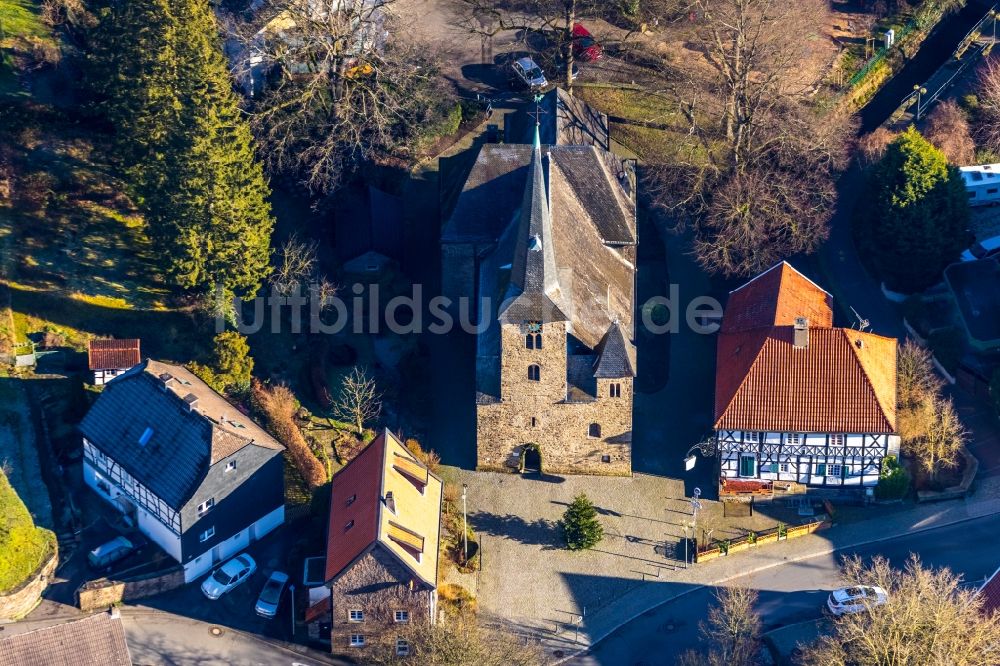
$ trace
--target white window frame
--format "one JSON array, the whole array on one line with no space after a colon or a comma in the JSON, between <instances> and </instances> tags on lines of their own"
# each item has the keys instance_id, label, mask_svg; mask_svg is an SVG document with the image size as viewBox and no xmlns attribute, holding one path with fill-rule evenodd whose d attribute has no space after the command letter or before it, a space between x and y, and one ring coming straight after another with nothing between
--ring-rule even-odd
<instances>
[{"instance_id":1,"label":"white window frame","mask_svg":"<svg viewBox=\"0 0 1000 666\"><path fill-rule=\"evenodd\" d=\"M409 623L409 610L394 610L394 621L397 623Z\"/></svg>"},{"instance_id":2,"label":"white window frame","mask_svg":"<svg viewBox=\"0 0 1000 666\"><path fill-rule=\"evenodd\" d=\"M396 656L409 656L410 652L410 648L409 643L406 639L398 638L396 640Z\"/></svg>"},{"instance_id":3,"label":"white window frame","mask_svg":"<svg viewBox=\"0 0 1000 666\"><path fill-rule=\"evenodd\" d=\"M760 443L761 439L761 433L758 431L744 431L744 441L747 443Z\"/></svg>"},{"instance_id":4,"label":"white window frame","mask_svg":"<svg viewBox=\"0 0 1000 666\"><path fill-rule=\"evenodd\" d=\"M789 471L789 463L785 462L781 462L783 463L779 463L779 473L788 473Z\"/></svg>"},{"instance_id":5,"label":"white window frame","mask_svg":"<svg viewBox=\"0 0 1000 666\"><path fill-rule=\"evenodd\" d=\"M200 517L208 513L214 507L215 503L214 497L211 497L198 505L197 510L198 516Z\"/></svg>"},{"instance_id":6,"label":"white window frame","mask_svg":"<svg viewBox=\"0 0 1000 666\"><path fill-rule=\"evenodd\" d=\"M833 446L841 447L845 446L846 439L844 434L838 433L834 433L830 435L830 445Z\"/></svg>"},{"instance_id":7,"label":"white window frame","mask_svg":"<svg viewBox=\"0 0 1000 666\"><path fill-rule=\"evenodd\" d=\"M826 477L833 477L838 478L842 477L843 473L843 464L839 463L828 463L826 470Z\"/></svg>"},{"instance_id":8,"label":"white window frame","mask_svg":"<svg viewBox=\"0 0 1000 666\"><path fill-rule=\"evenodd\" d=\"M199 542L203 543L207 541L212 538L215 534L215 527L211 526L204 531L199 535Z\"/></svg>"},{"instance_id":9,"label":"white window frame","mask_svg":"<svg viewBox=\"0 0 1000 666\"><path fill-rule=\"evenodd\" d=\"M364 621L364 611L360 609L350 609L348 612L348 618L349 622L355 623L359 623Z\"/></svg>"},{"instance_id":10,"label":"white window frame","mask_svg":"<svg viewBox=\"0 0 1000 666\"><path fill-rule=\"evenodd\" d=\"M365 636L361 634L350 634L350 647L364 647L366 643L365 642Z\"/></svg>"},{"instance_id":11,"label":"white window frame","mask_svg":"<svg viewBox=\"0 0 1000 666\"><path fill-rule=\"evenodd\" d=\"M801 444L802 439L802 435L799 433L787 433L786 439L785 443L791 445L797 445Z\"/></svg>"}]
</instances>

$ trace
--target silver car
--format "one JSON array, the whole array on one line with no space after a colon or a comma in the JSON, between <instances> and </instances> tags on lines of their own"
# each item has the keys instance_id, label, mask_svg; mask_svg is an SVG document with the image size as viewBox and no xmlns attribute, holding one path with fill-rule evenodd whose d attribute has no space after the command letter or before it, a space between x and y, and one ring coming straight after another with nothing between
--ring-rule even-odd
<instances>
[{"instance_id":1,"label":"silver car","mask_svg":"<svg viewBox=\"0 0 1000 666\"><path fill-rule=\"evenodd\" d=\"M201 589L205 596L211 600L215 600L247 580L256 570L256 564L250 555L242 553L227 562L213 572L202 584Z\"/></svg>"},{"instance_id":2,"label":"silver car","mask_svg":"<svg viewBox=\"0 0 1000 666\"><path fill-rule=\"evenodd\" d=\"M514 60L511 64L511 76L513 83L531 90L538 90L546 87L548 83L543 72L531 57L524 57Z\"/></svg>"},{"instance_id":3,"label":"silver car","mask_svg":"<svg viewBox=\"0 0 1000 666\"><path fill-rule=\"evenodd\" d=\"M255 612L259 615L266 618L273 618L277 613L282 595L289 578L287 574L279 571L274 571L268 579L261 591L255 606Z\"/></svg>"}]
</instances>

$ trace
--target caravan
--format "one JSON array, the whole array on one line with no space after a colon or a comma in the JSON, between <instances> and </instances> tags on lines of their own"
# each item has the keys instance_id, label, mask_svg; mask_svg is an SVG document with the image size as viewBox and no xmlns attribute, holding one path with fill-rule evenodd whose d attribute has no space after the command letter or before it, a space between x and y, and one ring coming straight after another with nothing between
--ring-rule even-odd
<instances>
[{"instance_id":1,"label":"caravan","mask_svg":"<svg viewBox=\"0 0 1000 666\"><path fill-rule=\"evenodd\" d=\"M988 164L984 165L961 167L960 172L968 194L970 206L994 205L1000 202L1000 164Z\"/></svg>"}]
</instances>

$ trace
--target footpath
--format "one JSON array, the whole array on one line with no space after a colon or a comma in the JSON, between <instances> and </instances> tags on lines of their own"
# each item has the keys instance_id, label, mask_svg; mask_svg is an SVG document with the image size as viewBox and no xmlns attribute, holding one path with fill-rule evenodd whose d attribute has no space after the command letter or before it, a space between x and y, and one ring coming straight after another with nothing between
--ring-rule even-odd
<instances>
[{"instance_id":1,"label":"footpath","mask_svg":"<svg viewBox=\"0 0 1000 666\"><path fill-rule=\"evenodd\" d=\"M825 555L844 549L890 540L902 536L1000 513L1000 477L978 481L974 495L965 499L922 505L887 516L834 525L828 529L794 540L765 545L758 548L672 572L666 581L648 583L631 591L586 617L576 625L567 625L561 631L545 636L542 640L543 647L554 663L561 663L581 654L619 628L646 612L705 586L716 586L746 575L787 564Z\"/></svg>"}]
</instances>

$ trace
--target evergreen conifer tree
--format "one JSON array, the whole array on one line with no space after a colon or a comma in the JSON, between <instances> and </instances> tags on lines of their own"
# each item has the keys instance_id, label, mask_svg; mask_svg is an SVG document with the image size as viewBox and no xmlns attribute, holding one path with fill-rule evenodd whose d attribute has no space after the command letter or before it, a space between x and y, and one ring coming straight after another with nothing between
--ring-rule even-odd
<instances>
[{"instance_id":1,"label":"evergreen conifer tree","mask_svg":"<svg viewBox=\"0 0 1000 666\"><path fill-rule=\"evenodd\" d=\"M874 168L871 182L873 199L866 223L871 229L861 229L868 242L868 249L880 267L889 288L907 293L924 289L938 280L944 268L955 259L970 240L968 233L969 212L967 194L957 169L949 165L944 155L911 127L892 142L880 162Z\"/></svg>"},{"instance_id":2,"label":"evergreen conifer tree","mask_svg":"<svg viewBox=\"0 0 1000 666\"><path fill-rule=\"evenodd\" d=\"M268 201L270 190L254 151L253 138L234 93L211 9L204 0L153 0L149 3L121 3L105 10L100 32L107 36L109 46L97 50L95 74L103 80L96 88L104 100L106 115L116 128L121 157L148 224L148 232L160 248L165 273L174 285L188 289L222 288L226 294L252 295L268 272L272 218Z\"/></svg>"},{"instance_id":3,"label":"evergreen conifer tree","mask_svg":"<svg viewBox=\"0 0 1000 666\"><path fill-rule=\"evenodd\" d=\"M564 539L568 549L574 550L590 549L603 539L603 528L598 519L595 507L584 493L576 496L565 512L561 523Z\"/></svg>"}]
</instances>

